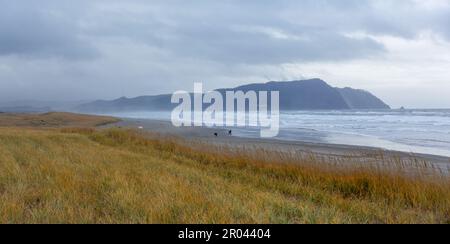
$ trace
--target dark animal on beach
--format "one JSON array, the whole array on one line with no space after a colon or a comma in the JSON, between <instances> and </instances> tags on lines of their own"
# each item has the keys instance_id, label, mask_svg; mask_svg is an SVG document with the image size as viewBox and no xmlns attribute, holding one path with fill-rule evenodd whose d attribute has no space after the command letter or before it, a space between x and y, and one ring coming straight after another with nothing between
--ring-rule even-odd
<instances>
[{"instance_id":1,"label":"dark animal on beach","mask_svg":"<svg viewBox=\"0 0 450 244\"><path fill-rule=\"evenodd\" d=\"M229 130L228 134L231 136L232 134L232 130Z\"/></svg>"},{"instance_id":2,"label":"dark animal on beach","mask_svg":"<svg viewBox=\"0 0 450 244\"><path fill-rule=\"evenodd\" d=\"M218 137L218 133L214 133L214 136L217 137Z\"/></svg>"}]
</instances>

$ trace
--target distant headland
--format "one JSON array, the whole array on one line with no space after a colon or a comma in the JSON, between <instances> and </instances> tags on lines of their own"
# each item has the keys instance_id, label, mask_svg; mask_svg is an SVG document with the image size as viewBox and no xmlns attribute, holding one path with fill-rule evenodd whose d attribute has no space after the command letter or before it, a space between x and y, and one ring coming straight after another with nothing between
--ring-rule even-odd
<instances>
[{"instance_id":1,"label":"distant headland","mask_svg":"<svg viewBox=\"0 0 450 244\"><path fill-rule=\"evenodd\" d=\"M274 81L266 83L262 83L245 85L234 88L225 88L216 90L222 93L229 91L280 91L280 110L337 110L360 109L390 109L390 106L368 91L350 88L336 88L331 86L321 79L308 79L310 80L290 81ZM127 98L123 97L118 99L109 101L101 100L83 104L76 107L76 111L83 112L111 112L134 111L171 111L176 105L171 103L171 95L165 94L166 95L142 96L134 98Z\"/></svg>"}]
</instances>

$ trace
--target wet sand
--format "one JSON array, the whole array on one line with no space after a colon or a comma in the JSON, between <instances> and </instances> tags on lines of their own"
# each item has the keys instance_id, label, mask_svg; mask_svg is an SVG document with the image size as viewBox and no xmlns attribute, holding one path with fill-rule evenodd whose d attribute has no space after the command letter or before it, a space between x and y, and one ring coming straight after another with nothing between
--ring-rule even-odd
<instances>
[{"instance_id":1,"label":"wet sand","mask_svg":"<svg viewBox=\"0 0 450 244\"><path fill-rule=\"evenodd\" d=\"M363 162L375 161L380 156L396 158L403 160L409 160L414 159L431 163L446 171L450 171L450 158L441 156L434 155L410 153L386 150L379 148L357 146L319 143L315 143L296 141L288 141L273 139L262 139L246 138L229 135L227 129L199 127L191 127L175 128L170 122L157 120L141 119L123 119L121 121L106 127L119 127L139 129L163 135L174 136L189 140L201 141L210 144L236 147L243 148L259 148L270 151L285 152L302 152L331 157L337 157L354 158L359 159ZM217 137L213 134L218 133Z\"/></svg>"}]
</instances>

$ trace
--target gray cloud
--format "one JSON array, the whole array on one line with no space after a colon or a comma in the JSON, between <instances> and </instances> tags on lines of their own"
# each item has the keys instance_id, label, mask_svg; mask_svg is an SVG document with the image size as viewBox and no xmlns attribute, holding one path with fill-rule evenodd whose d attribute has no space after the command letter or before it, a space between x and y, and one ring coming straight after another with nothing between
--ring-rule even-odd
<instances>
[{"instance_id":1,"label":"gray cloud","mask_svg":"<svg viewBox=\"0 0 450 244\"><path fill-rule=\"evenodd\" d=\"M329 60L343 60L364 57L379 54L383 51L383 46L370 38L360 39L352 39L336 33L328 33L324 32L310 33L305 36L295 36L289 33L277 33L277 30L273 30L255 27L247 29L244 27L240 30L233 29L228 27L219 27L215 25L213 26L196 26L192 28L184 26L179 29L175 38L159 38L155 36L145 41L152 46L158 46L171 52L175 55L182 55L186 57L193 57L225 63L238 64L238 63L253 64L277 64L291 62L306 61Z\"/></svg>"},{"instance_id":2,"label":"gray cloud","mask_svg":"<svg viewBox=\"0 0 450 244\"><path fill-rule=\"evenodd\" d=\"M450 42L450 5L444 0L417 1L413 0L279 0L218 1L202 0L187 1L177 0L126 0L80 0L76 1L62 0L0 0L0 100L19 98L28 99L76 99L111 98L124 95L131 96L164 92L188 88L192 81L205 80L211 88L222 87L252 81L265 81L267 76L275 80L300 77L297 73L284 68L288 64L300 65L312 63L341 64L360 60L389 59L392 49L377 37L388 36L412 41L419 40L424 31L445 42Z\"/></svg>"},{"instance_id":3,"label":"gray cloud","mask_svg":"<svg viewBox=\"0 0 450 244\"><path fill-rule=\"evenodd\" d=\"M0 0L0 55L16 55L35 58L49 58L58 57L70 59L79 59L92 58L96 56L97 52L88 40L83 39L81 31L77 25L76 16L67 13L70 9L53 8L51 3L57 3L53 1L31 1L27 2Z\"/></svg>"},{"instance_id":4,"label":"gray cloud","mask_svg":"<svg viewBox=\"0 0 450 244\"><path fill-rule=\"evenodd\" d=\"M371 38L355 39L344 35L345 32L363 31L368 33L394 35L412 39L421 29L434 31L448 38L450 33L446 27L450 14L449 9L424 9L414 1L364 1L354 0L334 1L330 0L276 1L192 1L188 3L181 1L113 1L94 0L73 2L48 0L38 1L13 1L1 0L0 17L0 54L49 57L58 56L66 58L91 58L98 54L94 48L96 37L120 37L127 38L172 52L176 55L195 56L220 62L265 63L280 63L317 60L339 60L364 57L383 53L383 46Z\"/></svg>"},{"instance_id":5,"label":"gray cloud","mask_svg":"<svg viewBox=\"0 0 450 244\"><path fill-rule=\"evenodd\" d=\"M112 14L90 28L89 33L99 36L108 37L126 37L170 52L177 56L195 57L219 62L255 64L273 64L302 61L331 60L343 60L370 56L380 54L384 51L381 44L370 38L358 39L351 38L330 27L295 24L286 21L282 12L271 11L277 7L266 1L266 5L252 1L241 2L231 1L219 2L201 1L185 4L178 1L178 7L167 12L160 12L160 8L168 7L159 3L152 3L153 7L141 12L136 9L120 12L120 18L116 15L115 8L109 8L107 13ZM296 17L292 17L295 21L304 19L301 13ZM286 1L281 10L289 8L290 1Z\"/></svg>"}]
</instances>

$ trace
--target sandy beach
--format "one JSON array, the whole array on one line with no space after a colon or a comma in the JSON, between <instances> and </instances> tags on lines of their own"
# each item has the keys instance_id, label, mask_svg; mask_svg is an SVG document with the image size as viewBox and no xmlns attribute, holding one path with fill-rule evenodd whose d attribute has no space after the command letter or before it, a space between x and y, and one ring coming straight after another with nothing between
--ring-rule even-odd
<instances>
[{"instance_id":1,"label":"sandy beach","mask_svg":"<svg viewBox=\"0 0 450 244\"><path fill-rule=\"evenodd\" d=\"M290 141L274 139L263 139L247 138L229 135L227 129L199 127L190 127L176 128L168 121L145 119L136 119L122 118L122 121L106 126L109 127L117 127L139 129L162 135L173 136L189 140L205 142L213 145L244 148L258 148L270 151L284 152L311 153L320 156L342 158L350 158L357 161L366 162L375 162L380 156L385 157L390 157L406 161L412 160L430 163L446 172L450 172L450 158L442 156L427 154L410 153L387 150L379 148L358 146L320 143L314 143L298 141ZM218 134L217 138L214 133Z\"/></svg>"}]
</instances>

